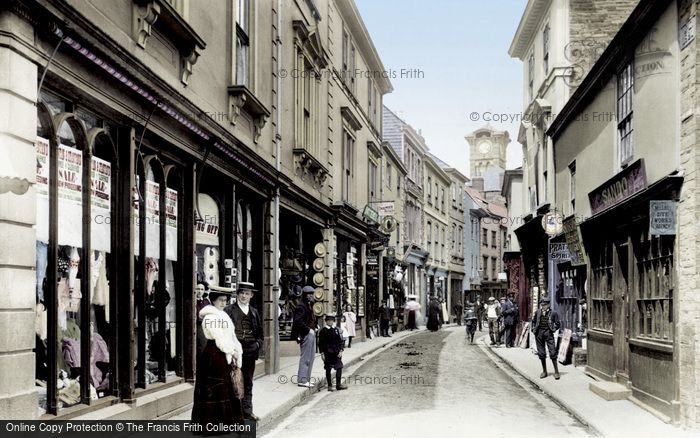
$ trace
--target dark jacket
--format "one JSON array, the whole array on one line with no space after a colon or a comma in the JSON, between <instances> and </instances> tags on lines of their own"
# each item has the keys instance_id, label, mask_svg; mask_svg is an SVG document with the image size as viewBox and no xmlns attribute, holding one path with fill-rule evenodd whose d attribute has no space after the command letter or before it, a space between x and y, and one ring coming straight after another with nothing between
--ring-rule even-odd
<instances>
[{"instance_id":1,"label":"dark jacket","mask_svg":"<svg viewBox=\"0 0 700 438\"><path fill-rule=\"evenodd\" d=\"M324 368L328 370L333 369L338 370L343 368L342 359L338 356L344 350L344 341L340 330L336 327L329 327L325 326L319 331L318 342L319 352L323 354Z\"/></svg>"},{"instance_id":2,"label":"dark jacket","mask_svg":"<svg viewBox=\"0 0 700 438\"><path fill-rule=\"evenodd\" d=\"M310 331L316 328L316 318L309 302L303 299L295 309L291 334L292 339L303 340Z\"/></svg>"},{"instance_id":3,"label":"dark jacket","mask_svg":"<svg viewBox=\"0 0 700 438\"><path fill-rule=\"evenodd\" d=\"M558 313L555 311L550 309L550 315L549 328L552 333L556 332L560 327L560 319ZM538 309L535 314L532 321L531 330L533 333L537 333L541 316L542 314L542 309Z\"/></svg>"},{"instance_id":4,"label":"dark jacket","mask_svg":"<svg viewBox=\"0 0 700 438\"><path fill-rule=\"evenodd\" d=\"M501 314L503 317L503 321L505 325L509 326L515 324L515 320L517 315L517 311L515 307L511 301L506 300L502 306L501 310Z\"/></svg>"},{"instance_id":5,"label":"dark jacket","mask_svg":"<svg viewBox=\"0 0 700 438\"><path fill-rule=\"evenodd\" d=\"M253 330L253 334L258 344L257 348L254 352L254 354L256 361L259 356L259 351L263 344L264 334L261 319L257 310L251 305L249 305L249 315ZM227 306L224 310L230 317L236 329L240 329L241 320L245 315L236 302ZM245 345L244 347L244 354L249 353L253 353L251 350L246 351Z\"/></svg>"}]
</instances>

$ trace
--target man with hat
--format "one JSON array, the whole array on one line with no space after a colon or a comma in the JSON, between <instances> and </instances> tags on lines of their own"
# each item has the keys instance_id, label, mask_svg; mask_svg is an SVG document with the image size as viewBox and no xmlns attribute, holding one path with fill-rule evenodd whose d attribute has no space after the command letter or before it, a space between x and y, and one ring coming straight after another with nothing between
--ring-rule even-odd
<instances>
[{"instance_id":1,"label":"man with hat","mask_svg":"<svg viewBox=\"0 0 700 438\"><path fill-rule=\"evenodd\" d=\"M488 300L487 304L484 305L488 323L490 340L491 340L491 345L500 346L500 338L499 331L498 322L501 312L501 308L500 304L496 301L495 297L491 296Z\"/></svg>"},{"instance_id":2,"label":"man with hat","mask_svg":"<svg viewBox=\"0 0 700 438\"><path fill-rule=\"evenodd\" d=\"M225 311L230 317L234 325L236 336L240 342L243 350L241 370L243 374L245 392L243 402L244 417L258 422L258 417L253 413L252 400L253 379L256 361L263 343L264 337L261 318L256 308L249 304L256 290L253 283L239 281L238 285L236 302L226 307Z\"/></svg>"},{"instance_id":3,"label":"man with hat","mask_svg":"<svg viewBox=\"0 0 700 438\"><path fill-rule=\"evenodd\" d=\"M310 381L313 364L315 357L316 343L315 330L317 326L317 321L312 308L314 301L314 287L307 285L302 288L302 298L300 303L295 309L291 335L300 345L300 358L297 376L299 386L310 388L315 385Z\"/></svg>"},{"instance_id":4,"label":"man with hat","mask_svg":"<svg viewBox=\"0 0 700 438\"><path fill-rule=\"evenodd\" d=\"M554 367L554 378L558 380L560 377L557 362L557 357L558 353L555 346L554 334L560 329L560 321L558 313L550 309L550 298L546 296L540 299L540 307L536 312L533 318L531 329L535 336L538 356L541 362L542 368L542 372L539 378L546 378L547 376L545 344L549 352L549 355Z\"/></svg>"},{"instance_id":5,"label":"man with hat","mask_svg":"<svg viewBox=\"0 0 700 438\"><path fill-rule=\"evenodd\" d=\"M323 360L326 373L326 378L328 386L328 391L334 391L331 379L331 370L336 369L336 381L335 390L344 390L348 387L341 383L343 363L342 362L342 353L344 349L344 341L341 332L334 324L336 317L333 315L326 315L324 320L326 325L319 331L318 340L319 350Z\"/></svg>"}]
</instances>

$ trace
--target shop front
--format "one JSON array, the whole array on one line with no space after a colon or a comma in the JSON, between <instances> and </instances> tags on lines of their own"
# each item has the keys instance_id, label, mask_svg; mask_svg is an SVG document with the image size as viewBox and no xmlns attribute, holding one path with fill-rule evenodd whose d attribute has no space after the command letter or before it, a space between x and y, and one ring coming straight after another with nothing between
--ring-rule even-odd
<instances>
[{"instance_id":1,"label":"shop front","mask_svg":"<svg viewBox=\"0 0 700 438\"><path fill-rule=\"evenodd\" d=\"M679 349L675 324L679 307L676 294L677 286L675 205L679 198L683 177L670 175L647 187L643 161L639 160L589 194L593 216L580 224L584 247L589 257L587 307L588 364L587 371L599 378L624 384L631 388L633 399L673 419L678 417L679 396L678 377L673 364ZM629 189L614 197L602 196L606 189L623 180Z\"/></svg>"}]
</instances>

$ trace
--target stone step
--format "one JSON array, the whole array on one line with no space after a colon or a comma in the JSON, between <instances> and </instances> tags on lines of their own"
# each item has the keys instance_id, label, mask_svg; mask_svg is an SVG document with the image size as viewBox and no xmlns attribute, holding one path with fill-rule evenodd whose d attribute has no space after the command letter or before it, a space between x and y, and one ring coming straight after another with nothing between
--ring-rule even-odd
<instances>
[{"instance_id":1,"label":"stone step","mask_svg":"<svg viewBox=\"0 0 700 438\"><path fill-rule=\"evenodd\" d=\"M614 382L597 381L589 383L589 390L608 401L619 400L624 400L632 395L632 391L625 386Z\"/></svg>"}]
</instances>

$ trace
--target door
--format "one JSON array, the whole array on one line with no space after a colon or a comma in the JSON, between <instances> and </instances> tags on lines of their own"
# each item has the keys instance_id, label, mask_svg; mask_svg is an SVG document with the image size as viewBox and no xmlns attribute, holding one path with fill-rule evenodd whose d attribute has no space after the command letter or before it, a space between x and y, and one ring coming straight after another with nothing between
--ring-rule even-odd
<instances>
[{"instance_id":1,"label":"door","mask_svg":"<svg viewBox=\"0 0 700 438\"><path fill-rule=\"evenodd\" d=\"M629 317L630 313L629 284L630 280L629 273L630 272L629 265L630 260L629 251L631 246L628 238L615 244L614 272L615 284L615 315L614 344L616 360L617 379L619 383L626 383L629 379L629 350L630 322Z\"/></svg>"}]
</instances>

